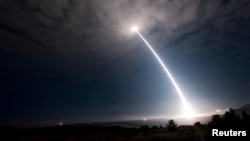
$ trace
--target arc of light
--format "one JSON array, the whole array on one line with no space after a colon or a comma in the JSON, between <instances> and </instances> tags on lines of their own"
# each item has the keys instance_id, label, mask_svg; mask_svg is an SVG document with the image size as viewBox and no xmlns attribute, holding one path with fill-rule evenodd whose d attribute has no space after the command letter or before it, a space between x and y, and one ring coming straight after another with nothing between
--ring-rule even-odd
<instances>
[{"instance_id":1,"label":"arc of light","mask_svg":"<svg viewBox=\"0 0 250 141\"><path fill-rule=\"evenodd\" d=\"M174 86L181 99L181 100L188 110L192 110L191 109L181 90L172 76L170 72L167 68L165 64L163 63L161 59L154 50L144 37L136 30L134 30L141 38L152 52L163 68L164 70L167 74Z\"/></svg>"}]
</instances>

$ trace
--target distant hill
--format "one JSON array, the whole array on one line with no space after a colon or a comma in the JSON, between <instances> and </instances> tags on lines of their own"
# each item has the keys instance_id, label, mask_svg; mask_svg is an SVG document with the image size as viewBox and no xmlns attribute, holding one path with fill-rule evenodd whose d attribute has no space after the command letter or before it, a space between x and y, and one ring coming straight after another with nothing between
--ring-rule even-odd
<instances>
[{"instance_id":1,"label":"distant hill","mask_svg":"<svg viewBox=\"0 0 250 141\"><path fill-rule=\"evenodd\" d=\"M242 111L244 111L248 114L250 114L250 104L246 104L248 105L245 105L237 109L235 109L236 114L240 115L241 116Z\"/></svg>"}]
</instances>

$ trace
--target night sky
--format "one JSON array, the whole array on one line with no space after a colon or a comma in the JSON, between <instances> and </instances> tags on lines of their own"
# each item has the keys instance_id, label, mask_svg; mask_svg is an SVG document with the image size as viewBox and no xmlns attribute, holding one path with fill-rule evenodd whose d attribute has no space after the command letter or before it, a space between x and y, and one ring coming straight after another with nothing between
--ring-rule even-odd
<instances>
[{"instance_id":1,"label":"night sky","mask_svg":"<svg viewBox=\"0 0 250 141\"><path fill-rule=\"evenodd\" d=\"M1 0L0 5L0 80L1 84L0 95L0 123L20 123L25 124L34 123L73 122L139 119L153 117L172 117L180 113L182 103L171 82L153 55L139 36L129 30L133 24L138 25L140 33L144 36L160 56L171 72L188 100L197 113L205 113L214 111L217 109L236 108L250 103L250 0L244 0L139 0L135 1L127 0L85 0Z\"/></svg>"}]
</instances>

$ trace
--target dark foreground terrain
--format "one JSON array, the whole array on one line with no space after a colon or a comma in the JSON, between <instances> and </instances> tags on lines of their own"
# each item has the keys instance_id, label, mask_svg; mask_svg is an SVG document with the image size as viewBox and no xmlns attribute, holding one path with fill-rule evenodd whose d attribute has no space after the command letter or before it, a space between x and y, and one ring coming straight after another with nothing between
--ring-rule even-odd
<instances>
[{"instance_id":1,"label":"dark foreground terrain","mask_svg":"<svg viewBox=\"0 0 250 141\"><path fill-rule=\"evenodd\" d=\"M7 140L30 141L112 141L129 141L127 140L134 141L146 141L169 140L190 140L195 141L201 140L201 136L206 138L207 126L203 125L199 126L199 134L194 126L179 126L176 131L169 132L167 128L160 128L155 126L150 128L146 126L142 126L141 128L125 128L117 126L111 127L102 127L95 125L85 125L81 125L61 126L51 127L22 129L18 129L7 127L5 127L4 132L2 129L1 134L5 134L1 136L2 140Z\"/></svg>"},{"instance_id":2,"label":"dark foreground terrain","mask_svg":"<svg viewBox=\"0 0 250 141\"><path fill-rule=\"evenodd\" d=\"M45 141L188 141L223 140L227 140L232 138L239 141L245 140L249 141L250 127L250 115L243 110L240 115L232 109L229 109L229 111L226 111L224 115L212 115L211 120L208 124L203 125L199 122L194 123L194 125L184 126L178 126L173 119L166 122L166 125L162 126L153 126L143 125L138 128L131 128L117 125L113 124L101 123L93 123L65 125L51 126L47 127L31 128L16 128L9 126L0 126L0 140L3 141ZM223 131L231 131L229 130L237 131L244 131L245 133L244 137L239 137L233 133L227 134ZM216 129L223 132L224 135L218 137L212 136L212 129Z\"/></svg>"}]
</instances>

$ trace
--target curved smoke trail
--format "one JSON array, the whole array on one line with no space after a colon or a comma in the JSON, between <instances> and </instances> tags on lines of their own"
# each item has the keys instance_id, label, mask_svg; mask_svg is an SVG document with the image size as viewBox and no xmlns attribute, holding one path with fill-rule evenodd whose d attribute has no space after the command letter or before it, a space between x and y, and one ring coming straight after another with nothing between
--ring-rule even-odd
<instances>
[{"instance_id":1,"label":"curved smoke trail","mask_svg":"<svg viewBox=\"0 0 250 141\"><path fill-rule=\"evenodd\" d=\"M188 103L181 90L177 84L175 80L168 69L167 68L166 66L154 50L151 46L141 34L136 30L134 30L140 37L145 43L152 52L159 62L170 79L174 86L177 92L180 97L182 102L183 102L183 106L185 107L185 116L190 117L194 116L193 115L193 111Z\"/></svg>"}]
</instances>

